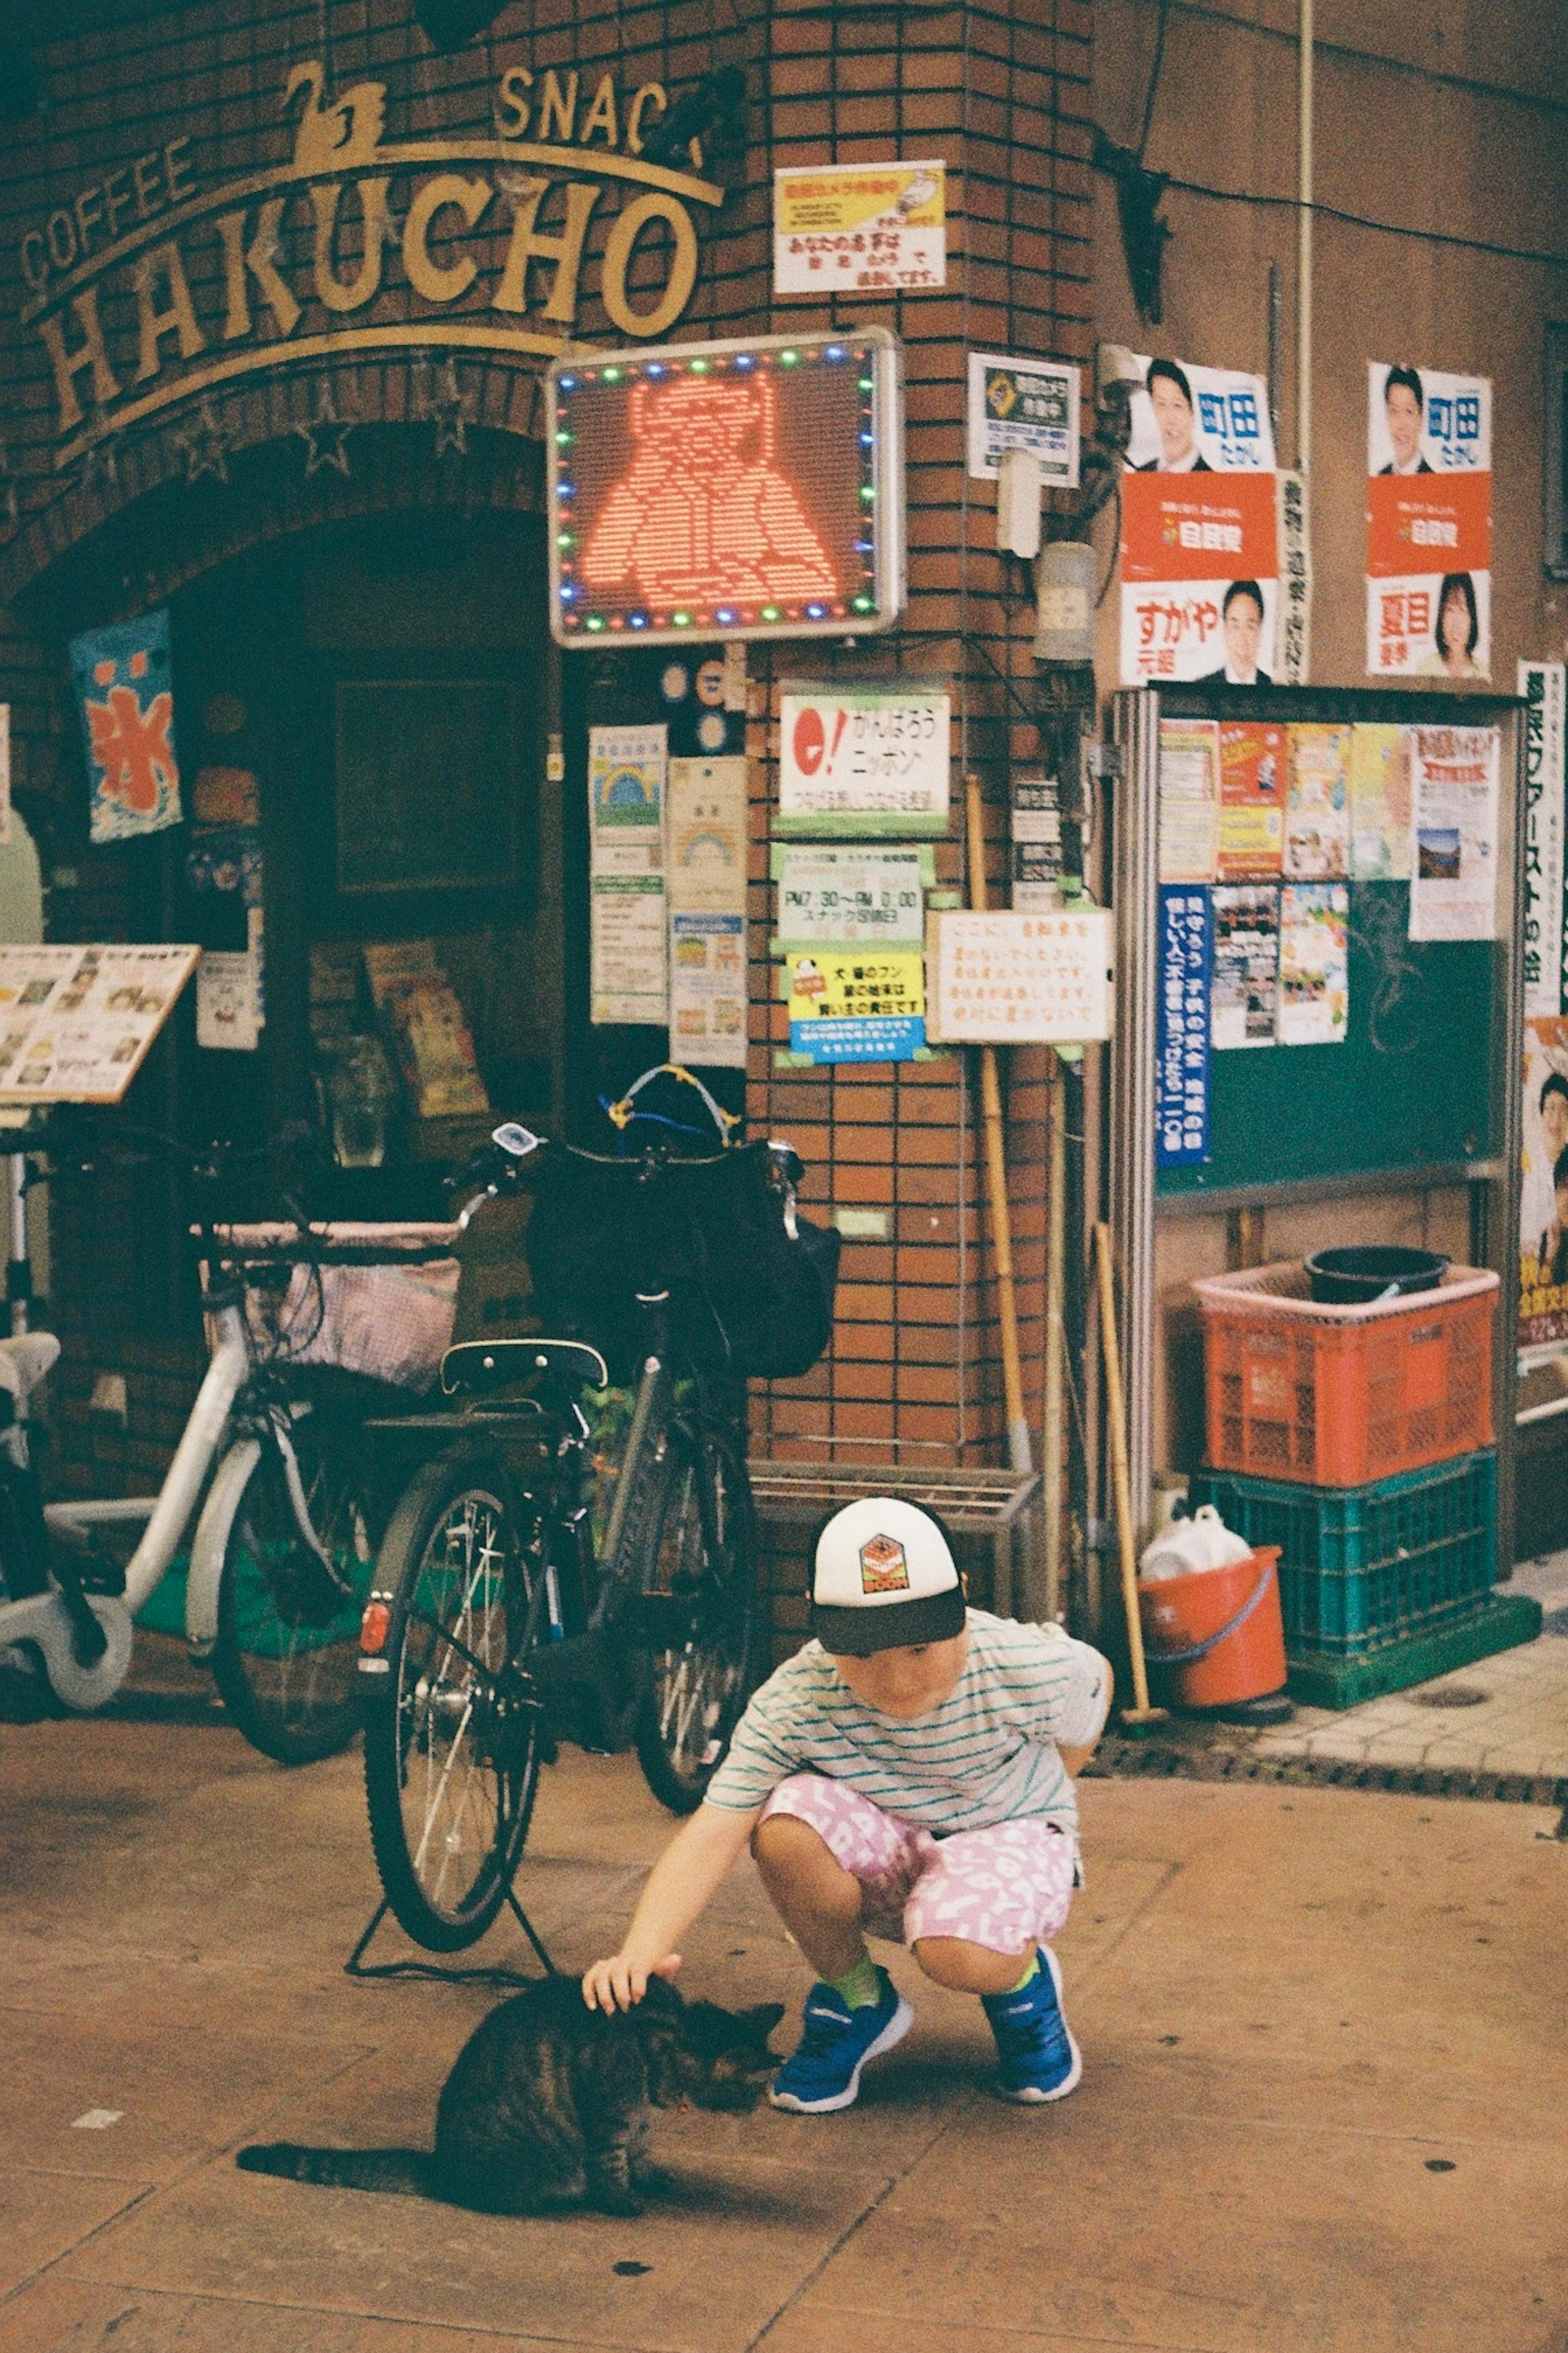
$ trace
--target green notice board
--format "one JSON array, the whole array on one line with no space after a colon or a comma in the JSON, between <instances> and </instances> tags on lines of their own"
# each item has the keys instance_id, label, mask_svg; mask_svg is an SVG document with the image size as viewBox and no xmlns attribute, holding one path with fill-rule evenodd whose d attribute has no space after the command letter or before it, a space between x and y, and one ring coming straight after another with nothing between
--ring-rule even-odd
<instances>
[{"instance_id":1,"label":"green notice board","mask_svg":"<svg viewBox=\"0 0 1568 2353\"><path fill-rule=\"evenodd\" d=\"M1408 940L1408 884L1353 881L1350 887L1348 1036L1341 1044L1242 1048L1213 1052L1210 1066L1211 1161L1200 1166L1163 1169L1156 1179L1160 1197L1464 1163L1493 1152L1492 1008L1501 948L1487 941L1415 943Z\"/></svg>"},{"instance_id":2,"label":"green notice board","mask_svg":"<svg viewBox=\"0 0 1568 2353\"><path fill-rule=\"evenodd\" d=\"M1456 1172L1506 1150L1507 997L1512 981L1507 940L1411 941L1408 882L1350 881L1348 1029L1342 1043L1229 1048L1210 1053L1208 1162L1156 1170L1156 1193L1161 1199L1434 1169ZM1489 725L1501 730L1500 787L1505 846L1511 831L1506 814L1515 786L1514 700L1500 696L1367 689L1219 690L1190 686L1161 690L1158 716L1280 723L1369 722L1405 726Z\"/></svg>"}]
</instances>

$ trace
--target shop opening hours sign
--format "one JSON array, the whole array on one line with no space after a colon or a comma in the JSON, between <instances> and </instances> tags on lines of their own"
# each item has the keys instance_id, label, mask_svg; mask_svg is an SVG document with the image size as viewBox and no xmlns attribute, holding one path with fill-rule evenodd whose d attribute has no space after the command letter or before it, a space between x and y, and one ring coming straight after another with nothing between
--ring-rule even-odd
<instances>
[{"instance_id":1,"label":"shop opening hours sign","mask_svg":"<svg viewBox=\"0 0 1568 2353\"><path fill-rule=\"evenodd\" d=\"M889 628L900 613L904 592L901 385L899 343L885 329L848 333L670 346L554 363L549 374L551 591L554 634L564 646L590 645L620 637L668 642L715 635L740 638L858 635Z\"/></svg>"}]
</instances>

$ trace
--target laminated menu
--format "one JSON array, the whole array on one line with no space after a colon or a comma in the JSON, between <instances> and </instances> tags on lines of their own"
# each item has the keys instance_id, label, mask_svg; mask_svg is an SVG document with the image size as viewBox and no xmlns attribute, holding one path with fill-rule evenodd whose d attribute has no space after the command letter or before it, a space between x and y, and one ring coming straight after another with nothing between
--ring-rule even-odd
<instances>
[{"instance_id":1,"label":"laminated menu","mask_svg":"<svg viewBox=\"0 0 1568 2353\"><path fill-rule=\"evenodd\" d=\"M202 955L196 944L0 945L0 1103L118 1103L121 1100Z\"/></svg>"}]
</instances>

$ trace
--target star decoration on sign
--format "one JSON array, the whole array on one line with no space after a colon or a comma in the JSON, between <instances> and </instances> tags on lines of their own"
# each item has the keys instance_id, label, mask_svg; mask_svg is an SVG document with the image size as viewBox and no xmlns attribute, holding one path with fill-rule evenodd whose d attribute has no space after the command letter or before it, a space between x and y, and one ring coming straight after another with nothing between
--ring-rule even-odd
<instances>
[{"instance_id":1,"label":"star decoration on sign","mask_svg":"<svg viewBox=\"0 0 1568 2353\"><path fill-rule=\"evenodd\" d=\"M346 478L350 473L350 463L345 444L353 424L337 417L330 386L323 385L320 391L314 420L296 424L292 429L306 442L305 475L308 480L324 466L333 468Z\"/></svg>"},{"instance_id":2,"label":"star decoration on sign","mask_svg":"<svg viewBox=\"0 0 1568 2353\"><path fill-rule=\"evenodd\" d=\"M439 373L437 380L438 388L428 408L436 422L436 453L437 457L449 448L466 455L467 424L472 413L472 401L459 389L454 361L448 356Z\"/></svg>"},{"instance_id":3,"label":"star decoration on sign","mask_svg":"<svg viewBox=\"0 0 1568 2353\"><path fill-rule=\"evenodd\" d=\"M209 472L220 482L227 483L228 472L226 453L229 438L216 418L209 398L203 397L194 420L174 436L176 445L185 451L187 480L193 482Z\"/></svg>"}]
</instances>

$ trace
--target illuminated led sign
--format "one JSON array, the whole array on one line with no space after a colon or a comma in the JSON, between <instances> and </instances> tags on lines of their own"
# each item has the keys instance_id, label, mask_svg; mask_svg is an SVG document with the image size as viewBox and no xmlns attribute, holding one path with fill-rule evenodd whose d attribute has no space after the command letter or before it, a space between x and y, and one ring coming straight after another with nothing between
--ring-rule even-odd
<instances>
[{"instance_id":1,"label":"illuminated led sign","mask_svg":"<svg viewBox=\"0 0 1568 2353\"><path fill-rule=\"evenodd\" d=\"M880 328L846 334L667 346L556 362L549 370L552 625L561 644L582 647L618 637L676 642L684 637L792 638L858 636L891 626L904 596L901 381L898 340Z\"/></svg>"}]
</instances>

